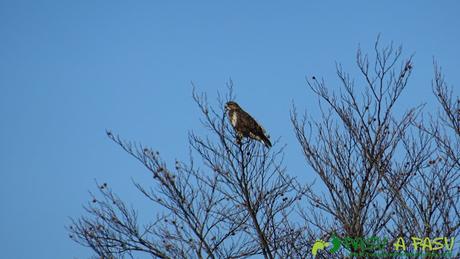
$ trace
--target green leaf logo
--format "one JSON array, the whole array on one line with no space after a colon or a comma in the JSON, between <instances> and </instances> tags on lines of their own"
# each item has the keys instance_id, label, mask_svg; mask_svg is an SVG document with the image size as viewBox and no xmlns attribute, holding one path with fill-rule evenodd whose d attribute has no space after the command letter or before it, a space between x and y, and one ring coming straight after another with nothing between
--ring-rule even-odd
<instances>
[{"instance_id":1,"label":"green leaf logo","mask_svg":"<svg viewBox=\"0 0 460 259\"><path fill-rule=\"evenodd\" d=\"M328 242L326 242L322 240L317 240L314 244L312 248L312 253L315 257L317 254L318 250L323 250L331 244Z\"/></svg>"}]
</instances>

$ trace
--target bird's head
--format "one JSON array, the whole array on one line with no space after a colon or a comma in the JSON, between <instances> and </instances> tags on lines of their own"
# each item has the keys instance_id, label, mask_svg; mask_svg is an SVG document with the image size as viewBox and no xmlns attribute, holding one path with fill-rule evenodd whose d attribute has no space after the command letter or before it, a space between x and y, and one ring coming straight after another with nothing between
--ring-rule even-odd
<instances>
[{"instance_id":1,"label":"bird's head","mask_svg":"<svg viewBox=\"0 0 460 259\"><path fill-rule=\"evenodd\" d=\"M235 102L234 101L230 101L225 104L225 109L229 111L232 110L234 110L239 109L239 105Z\"/></svg>"}]
</instances>

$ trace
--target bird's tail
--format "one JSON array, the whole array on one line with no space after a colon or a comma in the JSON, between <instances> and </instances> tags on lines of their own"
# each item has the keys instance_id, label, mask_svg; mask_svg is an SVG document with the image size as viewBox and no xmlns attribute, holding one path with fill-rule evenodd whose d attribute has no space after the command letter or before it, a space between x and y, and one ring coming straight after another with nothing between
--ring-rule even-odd
<instances>
[{"instance_id":1,"label":"bird's tail","mask_svg":"<svg viewBox=\"0 0 460 259\"><path fill-rule=\"evenodd\" d=\"M269 139L264 135L262 135L261 138L261 140L266 147L269 148L272 146L272 145Z\"/></svg>"}]
</instances>

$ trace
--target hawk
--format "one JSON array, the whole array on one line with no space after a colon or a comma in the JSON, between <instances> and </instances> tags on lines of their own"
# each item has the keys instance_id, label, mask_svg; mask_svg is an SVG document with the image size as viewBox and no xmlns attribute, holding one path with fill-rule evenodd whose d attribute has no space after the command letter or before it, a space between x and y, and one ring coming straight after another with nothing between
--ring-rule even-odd
<instances>
[{"instance_id":1,"label":"hawk","mask_svg":"<svg viewBox=\"0 0 460 259\"><path fill-rule=\"evenodd\" d=\"M260 141L269 149L272 145L264 130L261 125L246 112L234 101L230 101L226 103L225 108L227 110L229 119L231 124L236 132L238 136L238 142L240 142L243 137L248 137Z\"/></svg>"}]
</instances>

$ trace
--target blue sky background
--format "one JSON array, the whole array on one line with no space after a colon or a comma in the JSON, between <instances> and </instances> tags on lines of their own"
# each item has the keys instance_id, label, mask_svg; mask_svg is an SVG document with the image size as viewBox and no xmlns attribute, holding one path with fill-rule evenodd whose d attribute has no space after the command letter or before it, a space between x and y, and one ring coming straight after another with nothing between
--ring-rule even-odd
<instances>
[{"instance_id":1,"label":"blue sky background","mask_svg":"<svg viewBox=\"0 0 460 259\"><path fill-rule=\"evenodd\" d=\"M128 139L140 141L159 150L166 159L185 158L188 151L186 144L188 131L204 132L200 125L198 111L191 98L191 80L212 99L218 90L225 91L225 83L231 77L234 82L238 102L263 124L272 136L287 144L286 163L290 173L302 179L311 179L310 169L306 168L289 120L289 110L293 101L301 108L317 110L317 103L306 87L304 78L313 74L326 78L332 87L336 85L335 62L340 61L353 75L356 49L359 43L365 49L370 48L379 32L384 43L391 41L403 44L407 54L415 53L413 78L400 103L402 108L425 102L432 108L434 99L431 95L432 60L435 56L442 66L449 82L458 88L460 80L460 5L458 1L186 1L177 4L170 1L45 1L0 0L0 201L0 258L87 258L91 252L68 239L65 227L70 222L69 217L77 217L83 214L82 204L89 201L88 191L95 190L94 180L107 183L129 203L135 205L146 218L154 212L131 184L131 180L148 183L150 179L142 167L105 137L104 130L108 128Z\"/></svg>"}]
</instances>

